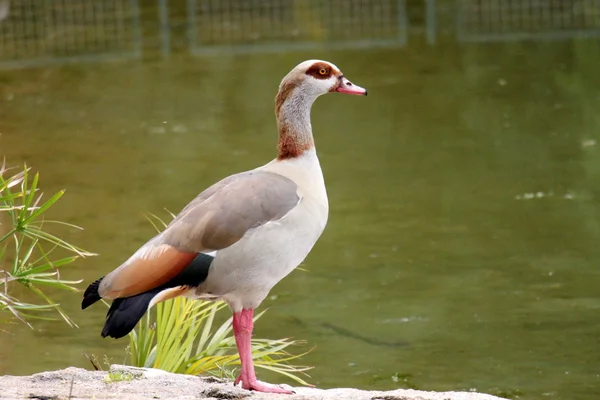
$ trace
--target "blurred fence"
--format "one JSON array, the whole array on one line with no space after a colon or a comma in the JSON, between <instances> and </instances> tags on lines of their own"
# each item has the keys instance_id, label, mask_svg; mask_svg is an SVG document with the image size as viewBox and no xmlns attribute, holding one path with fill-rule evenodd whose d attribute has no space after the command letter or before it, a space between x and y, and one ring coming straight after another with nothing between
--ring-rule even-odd
<instances>
[{"instance_id":1,"label":"blurred fence","mask_svg":"<svg viewBox=\"0 0 600 400\"><path fill-rule=\"evenodd\" d=\"M309 0L305 1L285 0L188 0L188 31L191 51L196 54L227 49L239 52L270 51L284 51L294 49L309 49L327 45L342 47L401 46L406 44L408 29L405 0Z\"/></svg>"},{"instance_id":2,"label":"blurred fence","mask_svg":"<svg viewBox=\"0 0 600 400\"><path fill-rule=\"evenodd\" d=\"M502 41L536 39L551 39L600 36L600 0L458 0L457 5L456 30L458 39L462 41Z\"/></svg>"},{"instance_id":3,"label":"blurred fence","mask_svg":"<svg viewBox=\"0 0 600 400\"><path fill-rule=\"evenodd\" d=\"M99 61L109 59L136 58L141 55L141 43L139 7L138 0L0 0L0 67L15 68L64 62Z\"/></svg>"},{"instance_id":4,"label":"blurred fence","mask_svg":"<svg viewBox=\"0 0 600 400\"><path fill-rule=\"evenodd\" d=\"M315 49L323 47L348 48L382 46L403 46L415 36L424 36L429 44L435 44L440 31L460 41L501 41L551 39L600 36L600 0L144 0L0 0L0 67L15 68L53 63L135 58L141 57L142 50L170 55L172 39L184 44L183 49L193 54L244 52L287 51L298 49ZM142 21L145 42L142 46ZM158 38L158 43L147 39Z\"/></svg>"}]
</instances>

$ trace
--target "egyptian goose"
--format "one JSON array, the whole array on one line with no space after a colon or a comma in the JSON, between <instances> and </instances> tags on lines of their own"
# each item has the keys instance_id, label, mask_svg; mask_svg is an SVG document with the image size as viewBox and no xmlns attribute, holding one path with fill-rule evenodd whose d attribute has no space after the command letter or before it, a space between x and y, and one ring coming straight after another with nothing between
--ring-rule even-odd
<instances>
[{"instance_id":1,"label":"egyptian goose","mask_svg":"<svg viewBox=\"0 0 600 400\"><path fill-rule=\"evenodd\" d=\"M162 232L146 243L119 267L91 284L84 293L82 310L102 298L114 300L108 312L101 336L119 338L129 333L149 308L162 301L181 295L199 299L226 301L233 313L233 330L241 362L241 373L234 384L242 383L243 388L263 392L292 393L286 389L257 380L251 355L251 338L253 327L253 310L258 307L274 285L287 275L302 262L324 230L328 217L328 201L323 177L313 139L310 117L311 106L318 96L333 92L367 96L367 90L351 83L334 64L320 60L309 60L299 64L283 78L274 102L279 134L277 158L263 166L227 177L206 189L187 205Z\"/></svg>"}]
</instances>

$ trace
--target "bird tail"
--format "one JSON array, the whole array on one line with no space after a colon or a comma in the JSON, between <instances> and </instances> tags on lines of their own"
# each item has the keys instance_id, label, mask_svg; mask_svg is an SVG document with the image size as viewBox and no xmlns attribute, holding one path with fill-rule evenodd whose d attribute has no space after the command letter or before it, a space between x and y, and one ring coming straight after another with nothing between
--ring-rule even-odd
<instances>
[{"instance_id":1,"label":"bird tail","mask_svg":"<svg viewBox=\"0 0 600 400\"><path fill-rule=\"evenodd\" d=\"M128 334L135 326L147 310L151 301L161 290L155 289L132 297L115 299L111 305L107 315L104 327L102 331L102 337L111 336L109 337L120 338ZM102 299L99 293L99 286L104 276L90 284L84 293L81 306L83 310Z\"/></svg>"},{"instance_id":2,"label":"bird tail","mask_svg":"<svg viewBox=\"0 0 600 400\"><path fill-rule=\"evenodd\" d=\"M101 297L98 292L100 283L104 277L101 277L88 286L84 293L82 302L81 306L83 310L95 303L101 299Z\"/></svg>"},{"instance_id":3,"label":"bird tail","mask_svg":"<svg viewBox=\"0 0 600 400\"><path fill-rule=\"evenodd\" d=\"M133 329L149 308L158 303L183 294L189 290L201 284L205 280L214 257L200 252L181 273L163 285L140 294L124 298L118 298L113 301L109 309L101 335L103 337L112 337L117 339L125 336ZM101 299L98 289L103 277L94 282L86 289L82 303L82 310Z\"/></svg>"},{"instance_id":4,"label":"bird tail","mask_svg":"<svg viewBox=\"0 0 600 400\"><path fill-rule=\"evenodd\" d=\"M114 299L107 314L106 320L101 335L103 337L112 337L116 339L126 336L129 332L133 330L136 325L150 307L151 300L162 291L159 288L130 297Z\"/></svg>"}]
</instances>

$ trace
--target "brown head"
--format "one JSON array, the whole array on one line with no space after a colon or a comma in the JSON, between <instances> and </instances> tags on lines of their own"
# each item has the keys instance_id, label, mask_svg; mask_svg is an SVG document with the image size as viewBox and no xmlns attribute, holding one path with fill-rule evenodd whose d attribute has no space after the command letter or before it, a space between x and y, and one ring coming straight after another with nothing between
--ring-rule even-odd
<instances>
[{"instance_id":1,"label":"brown head","mask_svg":"<svg viewBox=\"0 0 600 400\"><path fill-rule=\"evenodd\" d=\"M301 63L291 70L282 80L275 101L275 112L277 117L279 130L279 159L284 159L296 157L314 146L310 121L310 109L314 101L321 95L334 92L357 95L367 95L367 90L350 82L334 64L320 60L308 60Z\"/></svg>"}]
</instances>

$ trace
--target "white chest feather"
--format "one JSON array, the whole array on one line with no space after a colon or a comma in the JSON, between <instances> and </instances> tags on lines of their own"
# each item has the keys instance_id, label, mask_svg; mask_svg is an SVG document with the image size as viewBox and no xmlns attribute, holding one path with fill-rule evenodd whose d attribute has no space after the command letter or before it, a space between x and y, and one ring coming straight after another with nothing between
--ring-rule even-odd
<instances>
[{"instance_id":1,"label":"white chest feather","mask_svg":"<svg viewBox=\"0 0 600 400\"><path fill-rule=\"evenodd\" d=\"M328 200L323 175L315 149L313 148L299 157L287 160L279 161L275 160L261 168L261 169L282 175L292 180L298 185L300 193L304 196L310 196L328 211Z\"/></svg>"},{"instance_id":2,"label":"white chest feather","mask_svg":"<svg viewBox=\"0 0 600 400\"><path fill-rule=\"evenodd\" d=\"M322 233L326 225L328 216L328 201L323 177L316 153L312 150L301 157L290 160L271 162L260 169L280 174L294 181L298 186L299 204L280 220L271 222L250 231L239 241L231 246L218 252L205 283L199 288L198 293L207 293L225 299L234 310L244 308L254 308L263 300L273 286L300 264L308 254Z\"/></svg>"}]
</instances>

